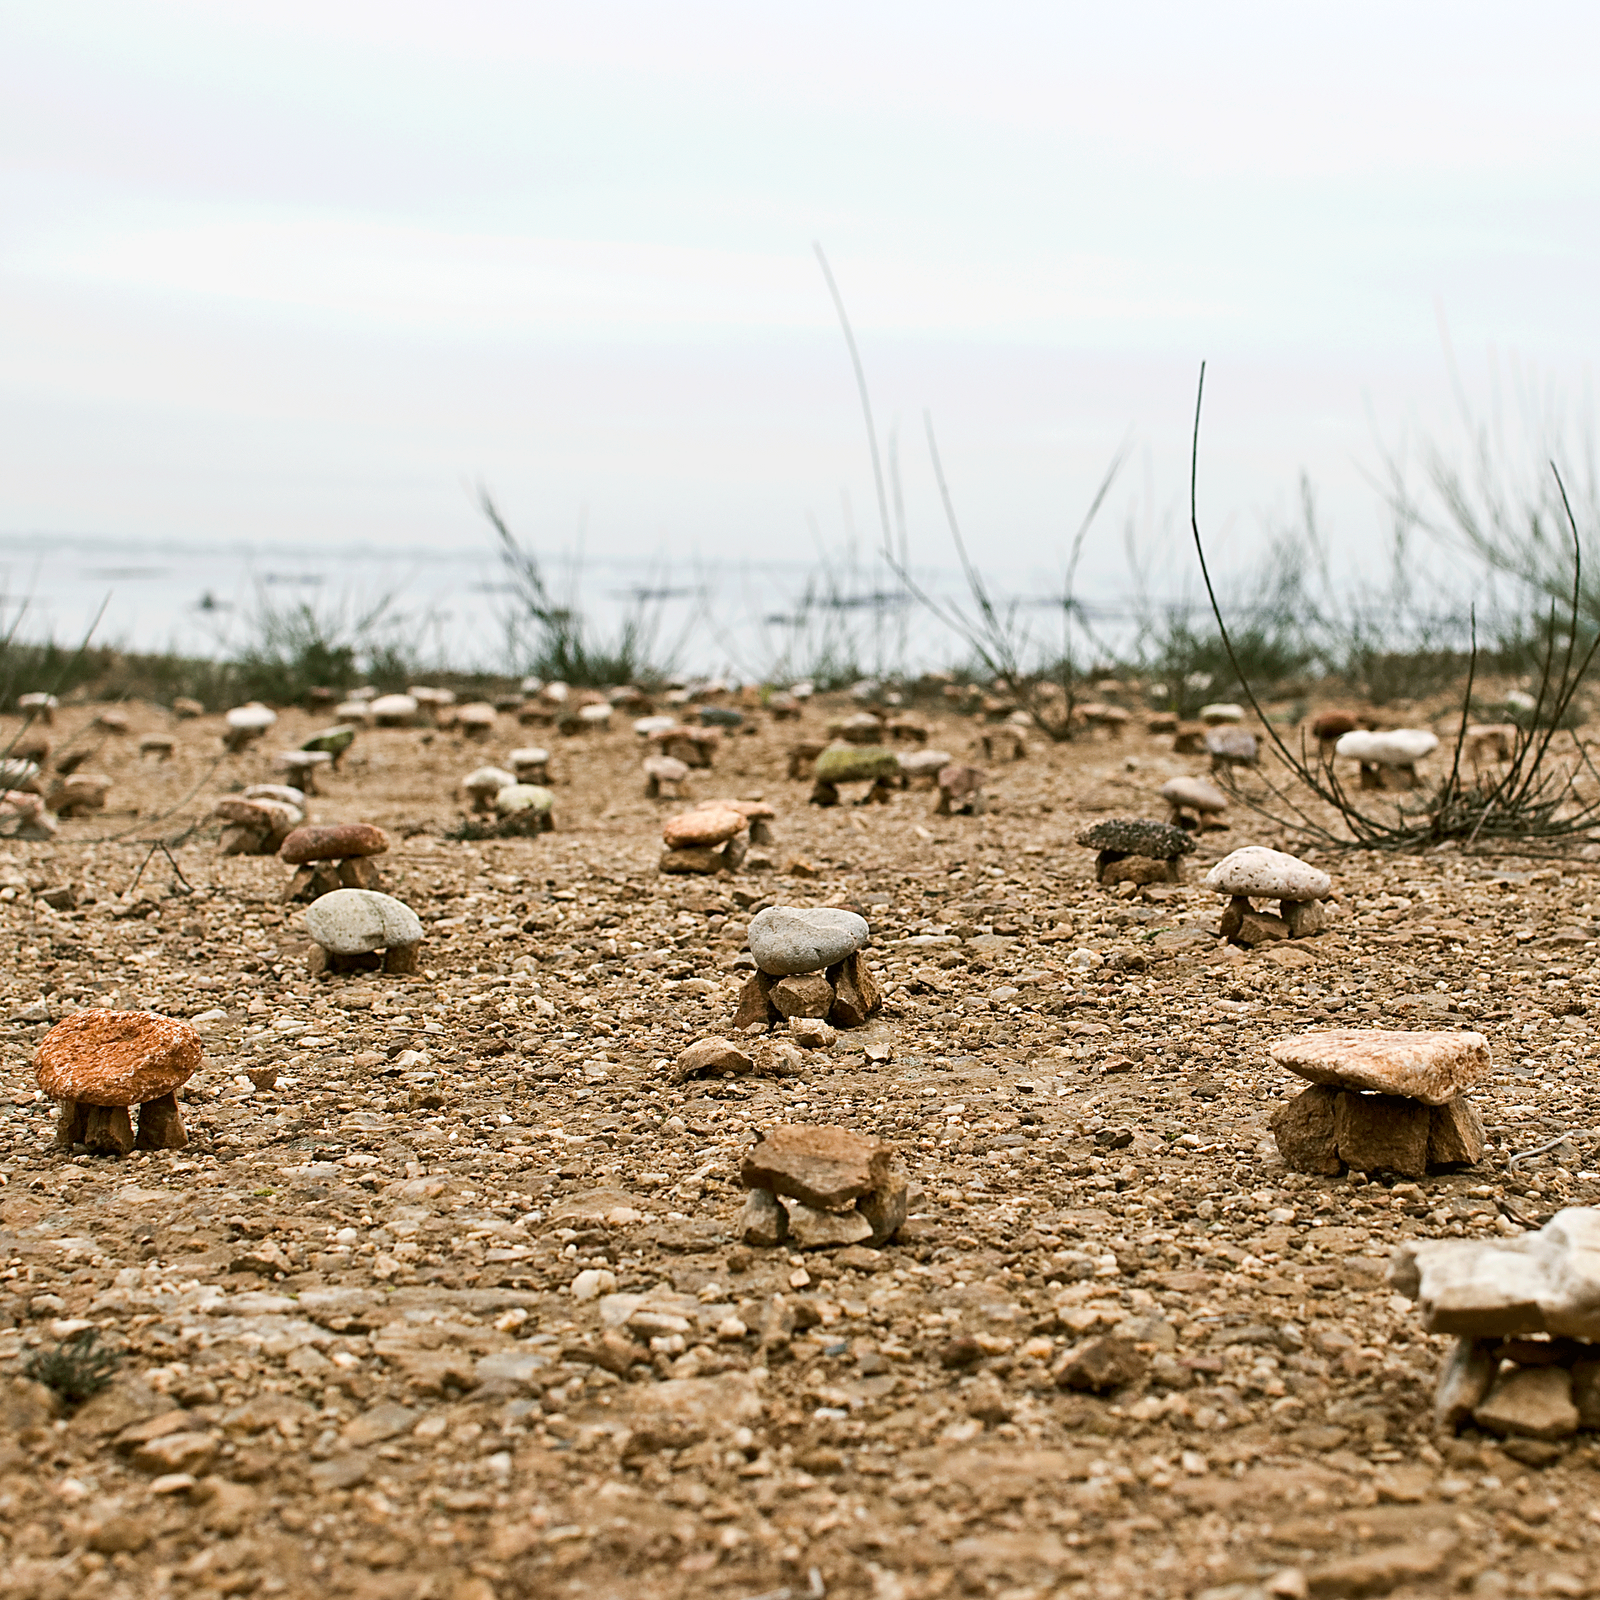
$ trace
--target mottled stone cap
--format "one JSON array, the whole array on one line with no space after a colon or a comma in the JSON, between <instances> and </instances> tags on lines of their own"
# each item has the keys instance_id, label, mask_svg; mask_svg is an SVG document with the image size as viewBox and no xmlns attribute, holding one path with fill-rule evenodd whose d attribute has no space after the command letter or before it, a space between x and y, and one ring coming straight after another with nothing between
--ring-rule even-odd
<instances>
[{"instance_id":1,"label":"mottled stone cap","mask_svg":"<svg viewBox=\"0 0 1600 1600\"><path fill-rule=\"evenodd\" d=\"M662 836L668 847L675 849L717 845L733 838L745 830L748 824L745 815L728 807L717 806L697 808L668 819L663 825Z\"/></svg>"},{"instance_id":2,"label":"mottled stone cap","mask_svg":"<svg viewBox=\"0 0 1600 1600\"><path fill-rule=\"evenodd\" d=\"M1305 901L1326 898L1332 887L1328 874L1290 854L1259 846L1247 846L1230 853L1212 868L1205 879L1205 887L1230 895Z\"/></svg>"},{"instance_id":3,"label":"mottled stone cap","mask_svg":"<svg viewBox=\"0 0 1600 1600\"><path fill-rule=\"evenodd\" d=\"M1196 849L1192 835L1169 824L1143 819L1105 819L1080 831L1076 837L1078 845L1098 850L1106 850L1153 859L1169 860Z\"/></svg>"},{"instance_id":4,"label":"mottled stone cap","mask_svg":"<svg viewBox=\"0 0 1600 1600\"><path fill-rule=\"evenodd\" d=\"M34 1060L37 1085L51 1098L104 1106L132 1106L156 1099L181 1087L202 1063L202 1043L195 1030L183 1022L150 1013L91 1010L61 1020L41 1041Z\"/></svg>"},{"instance_id":5,"label":"mottled stone cap","mask_svg":"<svg viewBox=\"0 0 1600 1600\"><path fill-rule=\"evenodd\" d=\"M370 824L352 823L328 825L310 825L297 828L287 836L278 854L284 861L295 865L325 860L341 860L385 853L390 845L384 830Z\"/></svg>"},{"instance_id":6,"label":"mottled stone cap","mask_svg":"<svg viewBox=\"0 0 1600 1600\"><path fill-rule=\"evenodd\" d=\"M1428 1105L1444 1105L1484 1078L1491 1068L1488 1040L1477 1032L1345 1029L1297 1035L1271 1046L1270 1055L1280 1065L1308 1081L1350 1090L1408 1097Z\"/></svg>"}]
</instances>

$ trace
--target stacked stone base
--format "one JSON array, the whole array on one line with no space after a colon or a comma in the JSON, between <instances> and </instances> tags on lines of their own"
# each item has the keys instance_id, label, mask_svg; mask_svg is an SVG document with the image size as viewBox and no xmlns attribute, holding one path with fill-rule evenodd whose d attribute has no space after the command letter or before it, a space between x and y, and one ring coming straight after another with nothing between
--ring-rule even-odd
<instances>
[{"instance_id":1,"label":"stacked stone base","mask_svg":"<svg viewBox=\"0 0 1600 1600\"><path fill-rule=\"evenodd\" d=\"M747 835L739 835L720 846L712 847L698 846L670 847L663 851L657 869L664 874L687 875L713 875L724 872L733 873L740 869L747 853L749 841Z\"/></svg>"},{"instance_id":2,"label":"stacked stone base","mask_svg":"<svg viewBox=\"0 0 1600 1600\"><path fill-rule=\"evenodd\" d=\"M1507 1339L1461 1336L1441 1369L1435 1396L1435 1419L1441 1427L1457 1432L1472 1424L1503 1439L1507 1452L1528 1465L1543 1466L1560 1453L1560 1442L1583 1430L1600 1430L1600 1344L1569 1338L1516 1337Z\"/></svg>"},{"instance_id":3,"label":"stacked stone base","mask_svg":"<svg viewBox=\"0 0 1600 1600\"><path fill-rule=\"evenodd\" d=\"M816 972L780 977L757 971L746 983L732 1024L737 1031L756 1025L768 1026L807 1019L822 1019L835 1028L845 1029L861 1027L881 1006L884 990L863 955L857 950L838 963Z\"/></svg>"},{"instance_id":4,"label":"stacked stone base","mask_svg":"<svg viewBox=\"0 0 1600 1600\"><path fill-rule=\"evenodd\" d=\"M1310 937L1324 930L1328 923L1327 913L1319 900L1279 900L1277 914L1257 910L1248 896L1233 896L1222 915L1219 931L1231 942L1248 948L1285 939Z\"/></svg>"},{"instance_id":5,"label":"stacked stone base","mask_svg":"<svg viewBox=\"0 0 1600 1600\"><path fill-rule=\"evenodd\" d=\"M310 863L299 866L284 890L283 898L286 902L307 903L341 888L383 890L385 886L382 876L371 857L353 857L345 860Z\"/></svg>"},{"instance_id":6,"label":"stacked stone base","mask_svg":"<svg viewBox=\"0 0 1600 1600\"><path fill-rule=\"evenodd\" d=\"M420 941L412 944L392 946L386 950L349 953L332 952L317 944L311 945L307 959L308 975L314 978L326 975L352 974L363 972L380 972L390 975L413 975L420 970Z\"/></svg>"},{"instance_id":7,"label":"stacked stone base","mask_svg":"<svg viewBox=\"0 0 1600 1600\"><path fill-rule=\"evenodd\" d=\"M123 1156L133 1150L182 1149L189 1143L175 1093L169 1093L138 1105L137 1133L129 1107L92 1105L82 1101L63 1100L59 1106L56 1143L63 1148L81 1144L92 1154Z\"/></svg>"},{"instance_id":8,"label":"stacked stone base","mask_svg":"<svg viewBox=\"0 0 1600 1600\"><path fill-rule=\"evenodd\" d=\"M1181 858L1158 859L1112 850L1101 850L1096 857L1096 880L1103 885L1112 885L1125 882L1139 886L1180 882L1182 878Z\"/></svg>"},{"instance_id":9,"label":"stacked stone base","mask_svg":"<svg viewBox=\"0 0 1600 1600\"><path fill-rule=\"evenodd\" d=\"M1284 1162L1292 1170L1333 1177L1348 1169L1363 1172L1391 1172L1411 1179L1425 1176L1429 1171L1474 1166L1483 1156L1486 1130L1477 1108L1463 1095L1439 1107L1406 1097L1355 1092L1319 1084L1309 1088L1275 1113L1269 1122Z\"/></svg>"}]
</instances>

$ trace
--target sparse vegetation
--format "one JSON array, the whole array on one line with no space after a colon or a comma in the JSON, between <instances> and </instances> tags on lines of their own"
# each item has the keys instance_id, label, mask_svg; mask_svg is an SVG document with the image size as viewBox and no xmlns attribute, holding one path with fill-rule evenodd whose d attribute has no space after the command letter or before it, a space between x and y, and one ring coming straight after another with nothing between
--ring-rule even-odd
<instances>
[{"instance_id":1,"label":"sparse vegetation","mask_svg":"<svg viewBox=\"0 0 1600 1600\"><path fill-rule=\"evenodd\" d=\"M51 1389L69 1409L80 1405L109 1385L121 1360L120 1354L100 1343L98 1329L89 1328L72 1335L50 1348L35 1352L23 1366L24 1376Z\"/></svg>"}]
</instances>

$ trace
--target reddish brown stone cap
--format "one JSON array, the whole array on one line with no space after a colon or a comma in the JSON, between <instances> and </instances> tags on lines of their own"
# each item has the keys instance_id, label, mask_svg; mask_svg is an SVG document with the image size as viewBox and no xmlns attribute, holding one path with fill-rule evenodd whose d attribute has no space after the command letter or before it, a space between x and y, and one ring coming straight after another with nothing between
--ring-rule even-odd
<instances>
[{"instance_id":1,"label":"reddish brown stone cap","mask_svg":"<svg viewBox=\"0 0 1600 1600\"><path fill-rule=\"evenodd\" d=\"M132 1106L167 1095L186 1082L202 1063L202 1045L199 1035L187 1023L146 1012L89 1011L63 1019L42 1040L34 1058L37 1085L51 1098L104 1106Z\"/></svg>"},{"instance_id":2,"label":"reddish brown stone cap","mask_svg":"<svg viewBox=\"0 0 1600 1600\"><path fill-rule=\"evenodd\" d=\"M884 1184L895 1147L878 1139L835 1126L783 1125L768 1130L760 1141L743 1154L740 1179L747 1188L763 1188L820 1209L840 1209Z\"/></svg>"},{"instance_id":3,"label":"reddish brown stone cap","mask_svg":"<svg viewBox=\"0 0 1600 1600\"><path fill-rule=\"evenodd\" d=\"M280 858L295 865L324 860L339 860L385 853L389 847L388 837L380 828L370 824L352 823L332 825L308 825L297 828L288 835L279 850Z\"/></svg>"}]
</instances>

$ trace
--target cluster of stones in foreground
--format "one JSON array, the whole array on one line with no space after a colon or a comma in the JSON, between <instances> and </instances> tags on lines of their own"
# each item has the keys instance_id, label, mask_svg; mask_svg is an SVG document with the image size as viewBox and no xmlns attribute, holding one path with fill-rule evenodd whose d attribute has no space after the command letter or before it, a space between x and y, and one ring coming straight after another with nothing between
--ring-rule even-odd
<instances>
[{"instance_id":1,"label":"cluster of stones in foreground","mask_svg":"<svg viewBox=\"0 0 1600 1600\"><path fill-rule=\"evenodd\" d=\"M1473 1166L1483 1157L1485 1124L1464 1092L1490 1071L1489 1046L1483 1035L1467 1031L1418 1032L1352 1029L1298 1035L1275 1044L1269 1053L1278 1064L1313 1085L1275 1113L1269 1122L1284 1162L1293 1170L1331 1176L1348 1169L1422 1177L1430 1170Z\"/></svg>"},{"instance_id":2,"label":"cluster of stones in foreground","mask_svg":"<svg viewBox=\"0 0 1600 1600\"><path fill-rule=\"evenodd\" d=\"M757 970L744 986L733 1022L735 1031L786 1024L798 1043L808 1047L828 1042L830 1029L861 1027L880 1007L884 991L862 952L871 934L866 920L855 913L835 908L769 907L752 919L747 937Z\"/></svg>"},{"instance_id":3,"label":"cluster of stones in foreground","mask_svg":"<svg viewBox=\"0 0 1600 1600\"><path fill-rule=\"evenodd\" d=\"M1529 1464L1543 1465L1557 1453L1555 1443L1582 1430L1600 1430L1600 1209L1572 1208L1559 1211L1541 1230L1508 1239L1417 1241L1397 1249L1389 1269L1389 1284L1419 1305L1426 1331L1457 1338L1440 1372L1435 1398L1435 1418L1442 1427L1457 1431L1471 1424L1508 1439L1508 1449Z\"/></svg>"}]
</instances>

